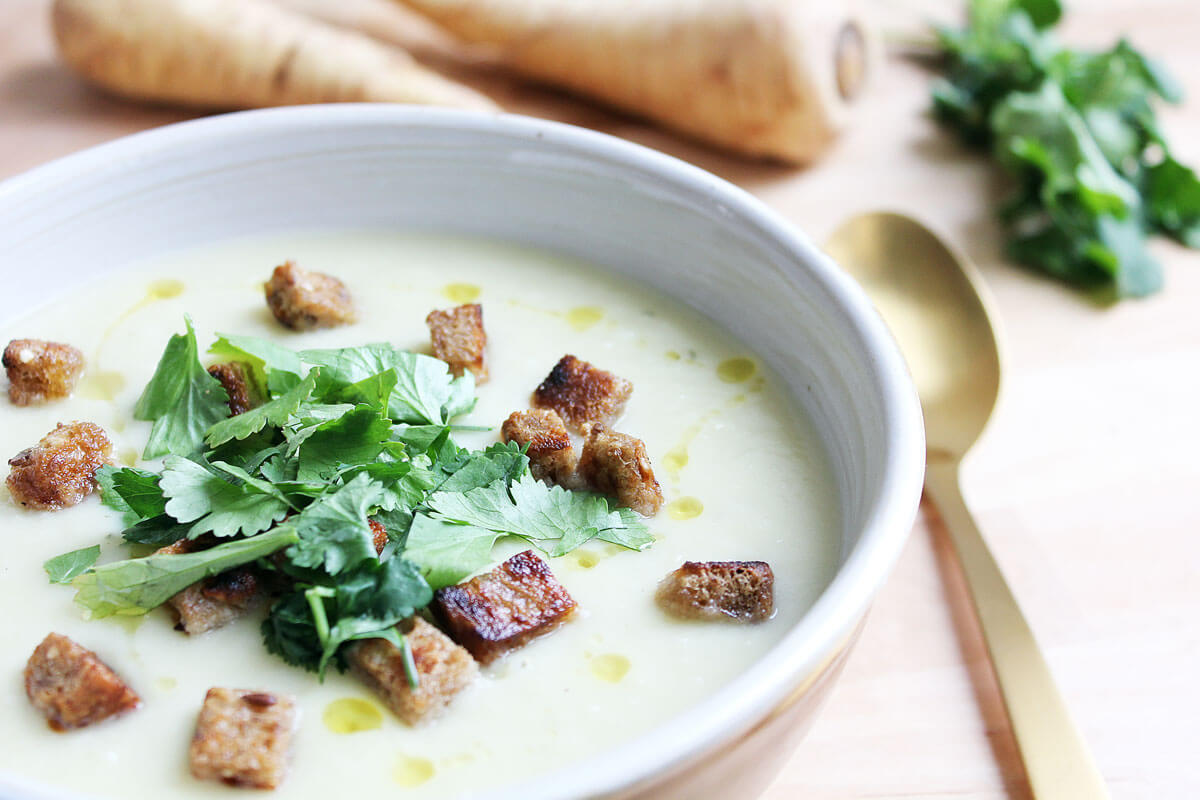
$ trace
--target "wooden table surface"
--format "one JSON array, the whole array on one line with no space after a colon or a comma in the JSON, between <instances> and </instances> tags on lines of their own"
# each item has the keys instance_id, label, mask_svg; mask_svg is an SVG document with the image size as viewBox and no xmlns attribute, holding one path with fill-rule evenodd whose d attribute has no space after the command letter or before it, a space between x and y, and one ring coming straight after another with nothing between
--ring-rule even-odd
<instances>
[{"instance_id":1,"label":"wooden table surface","mask_svg":"<svg viewBox=\"0 0 1200 800\"><path fill-rule=\"evenodd\" d=\"M997 299L1007 346L1006 386L992 426L967 467L967 496L1042 645L1115 798L1200 798L1200 743L1195 718L1200 709L1200 363L1200 254L1158 241L1153 248L1166 265L1166 290L1152 298L1105 309L1002 261L992 210L1002 190L995 173L938 129L926 116L928 76L915 66L891 59L883 67L851 128L819 165L800 171L736 160L566 97L493 78L475 79L511 109L562 119L620 135L690 160L749 189L819 241L848 214L882 206L922 217L975 259ZM766 798L1029 797L995 686L943 533L926 507L829 704ZM188 112L132 106L88 89L56 62L47 23L47 0L0 0L0 178L120 135L187 118ZM1183 83L1190 102L1164 112L1165 126L1184 162L1200 164L1200 4L1193 0L1075 0L1062 34L1075 44L1106 45L1121 33L1162 59ZM403 39L410 34L373 0L339 0L336 13L362 20L378 34ZM918 7L944 19L956 17L958 2L914 1L881 9L891 21L919 18Z\"/></svg>"}]
</instances>

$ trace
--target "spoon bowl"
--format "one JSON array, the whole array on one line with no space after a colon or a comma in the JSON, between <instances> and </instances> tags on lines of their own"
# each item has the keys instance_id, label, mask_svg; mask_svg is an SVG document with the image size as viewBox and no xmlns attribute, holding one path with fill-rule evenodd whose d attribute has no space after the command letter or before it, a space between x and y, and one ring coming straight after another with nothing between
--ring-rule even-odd
<instances>
[{"instance_id":1,"label":"spoon bowl","mask_svg":"<svg viewBox=\"0 0 1200 800\"><path fill-rule=\"evenodd\" d=\"M903 348L919 392L926 423L927 455L930 461L961 459L980 436L997 402L1000 387L1001 359L995 320L982 282L975 268L923 225L902 214L881 212L859 215L842 224L826 242L826 251L862 284Z\"/></svg>"}]
</instances>

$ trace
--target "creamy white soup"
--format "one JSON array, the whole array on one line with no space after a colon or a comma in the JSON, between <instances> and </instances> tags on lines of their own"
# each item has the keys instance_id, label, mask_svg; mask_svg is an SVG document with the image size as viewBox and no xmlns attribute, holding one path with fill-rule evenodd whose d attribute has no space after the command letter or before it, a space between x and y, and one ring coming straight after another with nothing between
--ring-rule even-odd
<instances>
[{"instance_id":1,"label":"creamy white soup","mask_svg":"<svg viewBox=\"0 0 1200 800\"><path fill-rule=\"evenodd\" d=\"M240 790L190 777L187 748L206 689L217 685L295 695L300 712L289 774L278 797L341 797L350 784L358 796L446 797L503 785L576 762L647 731L716 692L769 650L808 609L833 575L838 555L837 497L826 458L811 424L753 353L709 321L661 294L558 256L507 244L380 232L341 232L231 241L132 266L2 326L0 343L28 336L73 344L86 354L88 371L70 399L19 409L0 397L0 453L6 458L35 443L59 421L86 420L102 426L113 440L119 464L158 468L139 459L151 426L132 418L133 407L169 338L191 314L202 350L221 332L270 338L295 349L385 342L428 353L427 312L467 302L483 304L492 380L480 386L475 410L457 422L494 428L456 436L472 449L498 440L499 425L511 412L528 407L531 392L566 352L633 381L635 390L617 429L644 440L667 502L648 524L657 542L641 553L594 541L547 563L580 607L571 622L492 665L437 719L410 729L354 678L332 672L323 683L265 651L259 634L260 615L198 637L179 633L165 608L137 617L85 621L69 587L49 584L41 564L53 555L102 542L101 562L131 557L120 536L121 518L93 495L76 507L53 513L23 510L0 488L0 526L6 551L0 562L0 595L6 641L0 653L0 771L42 784L104 796L235 796ZM56 734L25 697L20 674L32 650L52 630L91 648L142 696L141 709L81 730ZM657 582L686 560L764 560L775 572L775 616L758 626L670 620L653 602ZM284 259L343 278L356 300L360 320L353 325L307 333L292 333L277 324L264 303L262 283ZM493 554L497 562L529 546L500 540Z\"/></svg>"}]
</instances>

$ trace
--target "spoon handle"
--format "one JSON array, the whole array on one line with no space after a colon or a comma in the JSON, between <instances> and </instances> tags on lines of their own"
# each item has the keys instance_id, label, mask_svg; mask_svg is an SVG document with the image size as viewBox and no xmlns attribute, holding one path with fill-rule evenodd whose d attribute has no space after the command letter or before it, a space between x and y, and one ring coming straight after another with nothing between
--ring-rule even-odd
<instances>
[{"instance_id":1,"label":"spoon handle","mask_svg":"<svg viewBox=\"0 0 1200 800\"><path fill-rule=\"evenodd\" d=\"M928 464L925 482L926 491L938 509L955 548L970 592L1033 795L1040 800L1108 800L1109 792L1063 700L1029 626L962 497L957 462Z\"/></svg>"}]
</instances>

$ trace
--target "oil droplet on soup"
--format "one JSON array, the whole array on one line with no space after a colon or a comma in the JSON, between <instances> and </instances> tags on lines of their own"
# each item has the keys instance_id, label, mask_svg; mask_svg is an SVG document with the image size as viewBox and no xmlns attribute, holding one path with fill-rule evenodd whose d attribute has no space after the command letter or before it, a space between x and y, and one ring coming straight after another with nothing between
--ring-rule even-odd
<instances>
[{"instance_id":1,"label":"oil droplet on soup","mask_svg":"<svg viewBox=\"0 0 1200 800\"><path fill-rule=\"evenodd\" d=\"M327 705L323 714L323 722L330 731L340 734L347 734L376 729L381 727L383 719L382 713L376 705L364 699L349 697L332 701Z\"/></svg>"},{"instance_id":2,"label":"oil droplet on soup","mask_svg":"<svg viewBox=\"0 0 1200 800\"><path fill-rule=\"evenodd\" d=\"M597 324L604 316L604 309L594 306L581 306L568 310L566 318L568 323L574 330L581 331L587 330Z\"/></svg>"},{"instance_id":3,"label":"oil droplet on soup","mask_svg":"<svg viewBox=\"0 0 1200 800\"><path fill-rule=\"evenodd\" d=\"M158 678L156 682L157 688L163 691L169 691L175 689L177 685L177 678L167 676Z\"/></svg>"},{"instance_id":4,"label":"oil droplet on soup","mask_svg":"<svg viewBox=\"0 0 1200 800\"><path fill-rule=\"evenodd\" d=\"M472 303L480 297L482 291L480 287L476 285L467 283L452 283L447 285L442 289L442 293L446 298L455 303L460 304Z\"/></svg>"},{"instance_id":5,"label":"oil droplet on soup","mask_svg":"<svg viewBox=\"0 0 1200 800\"><path fill-rule=\"evenodd\" d=\"M668 504L667 508L669 516L673 519L680 520L686 520L699 517L703 510L703 503L697 498L689 496L684 496Z\"/></svg>"},{"instance_id":6,"label":"oil droplet on soup","mask_svg":"<svg viewBox=\"0 0 1200 800\"><path fill-rule=\"evenodd\" d=\"M574 560L581 568L588 569L594 568L600 562L600 556L594 553L577 550L573 553Z\"/></svg>"},{"instance_id":7,"label":"oil droplet on soup","mask_svg":"<svg viewBox=\"0 0 1200 800\"><path fill-rule=\"evenodd\" d=\"M431 779L435 773L435 766L431 760L424 758L407 756L402 754L398 759L393 770L393 778L396 783L405 788L412 788L422 785Z\"/></svg>"},{"instance_id":8,"label":"oil droplet on soup","mask_svg":"<svg viewBox=\"0 0 1200 800\"><path fill-rule=\"evenodd\" d=\"M689 455L686 445L680 445L668 452L663 458L662 462L666 470L676 476L689 462Z\"/></svg>"},{"instance_id":9,"label":"oil droplet on soup","mask_svg":"<svg viewBox=\"0 0 1200 800\"><path fill-rule=\"evenodd\" d=\"M619 683L630 670L631 662L627 657L619 654L610 653L596 656L591 660L591 673L600 680L611 683Z\"/></svg>"},{"instance_id":10,"label":"oil droplet on soup","mask_svg":"<svg viewBox=\"0 0 1200 800\"><path fill-rule=\"evenodd\" d=\"M106 402L112 402L124 387L126 383L124 376L117 372L105 371L98 371L84 376L79 385L79 394L85 398L99 400Z\"/></svg>"},{"instance_id":11,"label":"oil droplet on soup","mask_svg":"<svg viewBox=\"0 0 1200 800\"><path fill-rule=\"evenodd\" d=\"M674 350L670 350L665 353L667 360L678 361L682 360L682 355L678 351Z\"/></svg>"},{"instance_id":12,"label":"oil droplet on soup","mask_svg":"<svg viewBox=\"0 0 1200 800\"><path fill-rule=\"evenodd\" d=\"M185 284L181 281L170 279L163 279L151 283L147 291L146 300L150 301L170 299L181 295L185 289Z\"/></svg>"},{"instance_id":13,"label":"oil droplet on soup","mask_svg":"<svg viewBox=\"0 0 1200 800\"><path fill-rule=\"evenodd\" d=\"M133 467L139 462L139 451L132 448L125 448L120 451L119 456L119 461L126 466Z\"/></svg>"},{"instance_id":14,"label":"oil droplet on soup","mask_svg":"<svg viewBox=\"0 0 1200 800\"><path fill-rule=\"evenodd\" d=\"M753 360L743 357L737 357L721 361L717 367L717 377L725 383L738 383L746 381L756 373L756 365Z\"/></svg>"}]
</instances>

